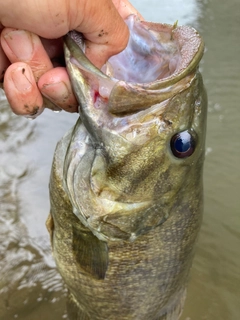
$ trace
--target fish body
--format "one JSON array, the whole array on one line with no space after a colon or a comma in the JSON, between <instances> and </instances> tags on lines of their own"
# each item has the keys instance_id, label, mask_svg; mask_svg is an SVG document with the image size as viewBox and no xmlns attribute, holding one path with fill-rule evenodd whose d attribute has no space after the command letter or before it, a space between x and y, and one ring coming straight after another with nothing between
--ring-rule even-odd
<instances>
[{"instance_id":1,"label":"fish body","mask_svg":"<svg viewBox=\"0 0 240 320\"><path fill-rule=\"evenodd\" d=\"M84 43L80 35L74 33L65 39L65 53L66 63L75 93L79 101L79 118L74 128L67 133L58 144L55 153L50 182L51 209L48 224L52 239L53 252L58 268L69 290L68 311L70 320L179 320L185 298L187 281L194 254L194 249L202 218L203 200L202 171L203 170L207 99L198 65L203 53L203 42L198 33L190 27L180 27L139 21L136 17L130 16L127 20L131 35L127 49L110 59L103 72L94 67L83 54Z\"/></svg>"}]
</instances>

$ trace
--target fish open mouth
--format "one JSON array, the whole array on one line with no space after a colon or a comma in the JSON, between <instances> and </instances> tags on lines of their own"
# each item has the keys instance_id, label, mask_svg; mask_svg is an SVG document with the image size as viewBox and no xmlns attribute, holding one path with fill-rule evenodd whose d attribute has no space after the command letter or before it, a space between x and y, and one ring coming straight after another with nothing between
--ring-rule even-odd
<instances>
[{"instance_id":1,"label":"fish open mouth","mask_svg":"<svg viewBox=\"0 0 240 320\"><path fill-rule=\"evenodd\" d=\"M82 36L74 31L69 34L65 39L65 54L66 62L73 85L77 78L74 74L73 67L77 68L80 72L92 93L92 97L94 104L98 98L107 100L108 110L112 113L116 113L133 112L144 109L155 103L171 98L179 89L179 83L196 69L203 54L204 48L202 39L196 30L190 27L155 23L151 23L139 20L136 16L130 15L125 21L129 28L130 32L130 36L128 44L125 50L118 54L110 58L100 71L87 58L84 54L84 40ZM75 87L75 93L79 90ZM150 105L146 100L149 100Z\"/></svg>"},{"instance_id":2,"label":"fish open mouth","mask_svg":"<svg viewBox=\"0 0 240 320\"><path fill-rule=\"evenodd\" d=\"M177 27L175 26L168 27L163 24L161 32L158 32L145 27L147 26L142 22L138 21L135 16L129 16L126 20L130 33L129 41L127 47L120 53L110 58L108 64L109 66L105 66L105 73L114 78L128 82L141 83L147 83L168 77L174 73L180 64L181 60L180 48L178 46L176 42L172 37L173 36L172 31Z\"/></svg>"}]
</instances>

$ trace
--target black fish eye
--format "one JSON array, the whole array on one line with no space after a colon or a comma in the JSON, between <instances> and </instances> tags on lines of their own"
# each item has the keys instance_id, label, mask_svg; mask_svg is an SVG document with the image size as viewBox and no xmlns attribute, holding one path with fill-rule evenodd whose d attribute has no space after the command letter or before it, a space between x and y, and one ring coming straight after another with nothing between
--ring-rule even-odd
<instances>
[{"instance_id":1,"label":"black fish eye","mask_svg":"<svg viewBox=\"0 0 240 320\"><path fill-rule=\"evenodd\" d=\"M173 155L178 158L185 158L191 156L195 150L196 142L192 134L187 130L176 134L171 138L171 140L170 144Z\"/></svg>"}]
</instances>

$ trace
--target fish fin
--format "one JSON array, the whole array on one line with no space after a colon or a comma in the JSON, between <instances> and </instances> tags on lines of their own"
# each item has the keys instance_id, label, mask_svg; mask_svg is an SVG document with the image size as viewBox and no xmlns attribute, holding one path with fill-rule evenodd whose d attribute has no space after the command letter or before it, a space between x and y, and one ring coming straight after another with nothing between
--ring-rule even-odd
<instances>
[{"instance_id":1,"label":"fish fin","mask_svg":"<svg viewBox=\"0 0 240 320\"><path fill-rule=\"evenodd\" d=\"M108 268L108 247L106 242L100 240L95 236L93 234L90 230L86 229L73 227L73 252L75 256L76 260L79 264L81 269L82 269L96 279L101 280L105 278L105 275Z\"/></svg>"},{"instance_id":2,"label":"fish fin","mask_svg":"<svg viewBox=\"0 0 240 320\"><path fill-rule=\"evenodd\" d=\"M52 246L53 244L53 237L54 225L54 221L51 214L50 212L48 216L45 224L50 236L51 244Z\"/></svg>"},{"instance_id":3,"label":"fish fin","mask_svg":"<svg viewBox=\"0 0 240 320\"><path fill-rule=\"evenodd\" d=\"M174 296L170 298L168 302L165 306L166 307L161 308L160 313L156 319L157 320L169 320L174 319L179 320L181 316L186 297L186 288L184 287L182 288L181 288L179 292L177 292Z\"/></svg>"},{"instance_id":4,"label":"fish fin","mask_svg":"<svg viewBox=\"0 0 240 320\"><path fill-rule=\"evenodd\" d=\"M81 308L76 300L73 295L69 292L68 294L67 301L67 312L69 319L80 320L90 320L90 318Z\"/></svg>"}]
</instances>

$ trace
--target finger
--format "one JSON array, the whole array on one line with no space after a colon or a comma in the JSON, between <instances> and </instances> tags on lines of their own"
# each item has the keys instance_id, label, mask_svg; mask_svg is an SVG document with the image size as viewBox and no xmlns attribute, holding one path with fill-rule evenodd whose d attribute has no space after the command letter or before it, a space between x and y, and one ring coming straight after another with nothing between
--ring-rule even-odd
<instances>
[{"instance_id":1,"label":"finger","mask_svg":"<svg viewBox=\"0 0 240 320\"><path fill-rule=\"evenodd\" d=\"M75 12L82 6L82 0L70 1L61 0L57 0L53 1L49 0L44 1L40 0L36 0L34 1L30 0L20 1L15 0L11 1L1 1L0 19L2 26L8 27L12 27L18 29L22 29L27 30L46 38L53 39L58 38L62 36L68 32L69 22L69 13L70 9L69 7L73 8L72 11Z\"/></svg>"},{"instance_id":2,"label":"finger","mask_svg":"<svg viewBox=\"0 0 240 320\"><path fill-rule=\"evenodd\" d=\"M116 8L119 13L123 19L124 19L130 15L133 14L137 15L141 20L144 20L143 16L139 13L129 1L125 0L112 0L112 1Z\"/></svg>"},{"instance_id":3,"label":"finger","mask_svg":"<svg viewBox=\"0 0 240 320\"><path fill-rule=\"evenodd\" d=\"M51 61L46 52L43 46L39 37L31 32L9 28L5 28L1 34L1 44L4 51L11 63L20 62L25 62L31 67L34 77L36 81L47 71L53 67Z\"/></svg>"},{"instance_id":4,"label":"finger","mask_svg":"<svg viewBox=\"0 0 240 320\"><path fill-rule=\"evenodd\" d=\"M18 30L10 28L5 28L2 33L1 41L3 49L4 49L9 59L12 63L19 62L23 62L28 64L30 68L36 82L46 72L50 70L53 66L49 57L48 53L52 56L59 54L60 50L59 46L63 42L59 40L52 41L52 44L46 41L42 42L38 36L32 33L22 30ZM22 114L26 114L28 109L30 114L34 113L31 103L35 103L34 102L35 97L40 95L40 92L36 92L38 88L35 84L32 89L33 90L28 89L28 100L26 104L29 108L23 110L22 105L18 106L14 101L18 98L13 95L14 90L11 94L11 105L15 113ZM15 77L15 81L14 85L21 89L22 84L19 82L23 81L23 77ZM55 106L48 103L50 102L44 99L44 106L49 108L53 110L60 110ZM8 78L5 77L4 86L5 88L11 87L12 83L8 84ZM42 109L43 101L38 107ZM29 96L32 92L33 96ZM45 46L47 50L46 53Z\"/></svg>"},{"instance_id":5,"label":"finger","mask_svg":"<svg viewBox=\"0 0 240 320\"><path fill-rule=\"evenodd\" d=\"M0 81L2 80L5 72L10 63L2 49L1 44L0 47Z\"/></svg>"},{"instance_id":6,"label":"finger","mask_svg":"<svg viewBox=\"0 0 240 320\"><path fill-rule=\"evenodd\" d=\"M98 1L94 2L94 7L92 1L85 1L84 14L80 25L73 24L69 27L83 33L86 39L85 43L86 47L85 53L94 65L100 68L107 61L109 57L116 54L124 49L127 44L129 36L129 32L127 27L119 13L111 0L105 0L103 1ZM80 17L77 16L75 22L79 21ZM82 16L82 13L78 14Z\"/></svg>"},{"instance_id":7,"label":"finger","mask_svg":"<svg viewBox=\"0 0 240 320\"><path fill-rule=\"evenodd\" d=\"M71 87L70 80L67 73L66 69L62 67L57 67L47 72L39 79L38 86L42 94L55 104L66 111L71 112L78 112L78 104Z\"/></svg>"},{"instance_id":8,"label":"finger","mask_svg":"<svg viewBox=\"0 0 240 320\"><path fill-rule=\"evenodd\" d=\"M38 88L33 74L31 69L28 64L22 62L18 62L9 66L5 73L4 80L4 89L8 100L12 108L13 112L19 115L23 115L28 116L35 117L41 113L43 109L43 99Z\"/></svg>"},{"instance_id":9,"label":"finger","mask_svg":"<svg viewBox=\"0 0 240 320\"><path fill-rule=\"evenodd\" d=\"M85 52L86 54L93 64L100 68L110 57L122 51L127 46L129 35L129 31L123 19L127 17L130 14L137 14L141 17L133 6L126 0L106 0L93 3L95 4L93 9L91 1L87 2L84 9L85 15L80 25L78 26L73 25L73 28L83 33L86 39L86 48ZM107 20L106 17L110 17Z\"/></svg>"}]
</instances>

